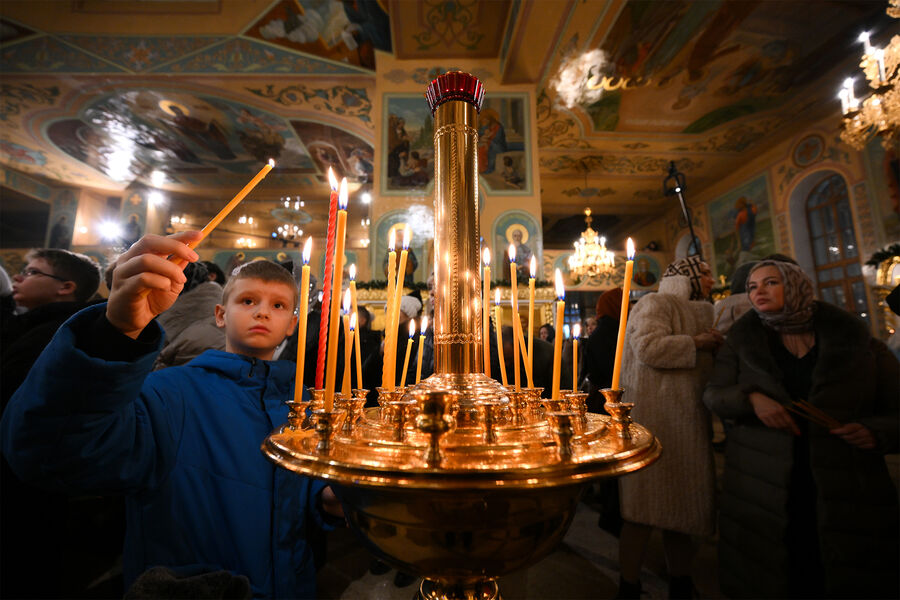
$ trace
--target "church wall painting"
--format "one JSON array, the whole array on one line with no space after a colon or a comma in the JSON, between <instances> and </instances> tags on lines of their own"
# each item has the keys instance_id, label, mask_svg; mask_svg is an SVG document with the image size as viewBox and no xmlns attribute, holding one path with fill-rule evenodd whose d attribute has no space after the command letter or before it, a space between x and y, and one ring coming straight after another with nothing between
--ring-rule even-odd
<instances>
[{"instance_id":1,"label":"church wall painting","mask_svg":"<svg viewBox=\"0 0 900 600\"><path fill-rule=\"evenodd\" d=\"M78 199L75 192L69 189L64 189L57 192L52 200L50 214L48 220L48 225L46 241L46 247L51 248L69 249L72 241L78 206Z\"/></svg>"},{"instance_id":2,"label":"church wall painting","mask_svg":"<svg viewBox=\"0 0 900 600\"><path fill-rule=\"evenodd\" d=\"M478 172L481 184L493 195L530 195L532 186L529 123L527 94L494 94L486 98L477 119L478 123Z\"/></svg>"},{"instance_id":3,"label":"church wall painting","mask_svg":"<svg viewBox=\"0 0 900 600\"><path fill-rule=\"evenodd\" d=\"M776 251L769 196L767 176L761 175L712 201L706 206L712 237L712 243L715 260L715 274L729 277L739 265L751 260L757 260Z\"/></svg>"},{"instance_id":4,"label":"church wall painting","mask_svg":"<svg viewBox=\"0 0 900 600\"><path fill-rule=\"evenodd\" d=\"M425 282L434 268L432 255L434 231L432 210L428 206L414 205L407 209L390 211L382 215L374 225L374 236L371 240L370 255L371 277L372 281L387 281L388 242L393 231L395 235L396 250L398 255L402 247L403 232L408 227L411 233L409 261L413 266L412 278L414 282Z\"/></svg>"},{"instance_id":5,"label":"church wall painting","mask_svg":"<svg viewBox=\"0 0 900 600\"><path fill-rule=\"evenodd\" d=\"M508 250L511 243L516 246L516 260L518 279L527 281L530 275L529 261L533 255L537 257L538 272L537 279L546 279L548 274L540 272L543 264L542 254L543 252L541 228L532 215L526 212L518 210L511 210L503 213L494 221L491 246L493 266L493 279L501 281L510 279Z\"/></svg>"},{"instance_id":6,"label":"church wall painting","mask_svg":"<svg viewBox=\"0 0 900 600\"><path fill-rule=\"evenodd\" d=\"M374 163L374 151L371 145L354 135L332 126L308 121L292 121L291 124L305 146L323 181L327 181L327 171L329 166L333 166L338 179L346 176L350 182L371 183L373 179Z\"/></svg>"},{"instance_id":7,"label":"church wall painting","mask_svg":"<svg viewBox=\"0 0 900 600\"><path fill-rule=\"evenodd\" d=\"M384 132L382 145L384 149L380 158L381 168L381 193L402 195L407 194L421 195L430 187L434 176L434 165L433 118L426 102L421 94L385 94L384 99Z\"/></svg>"}]
</instances>

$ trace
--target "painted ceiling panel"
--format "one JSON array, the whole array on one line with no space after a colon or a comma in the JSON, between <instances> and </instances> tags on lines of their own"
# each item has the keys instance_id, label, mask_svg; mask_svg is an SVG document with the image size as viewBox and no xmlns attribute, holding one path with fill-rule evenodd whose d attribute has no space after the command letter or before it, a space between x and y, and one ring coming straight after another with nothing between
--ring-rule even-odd
<instances>
[{"instance_id":1,"label":"painted ceiling panel","mask_svg":"<svg viewBox=\"0 0 900 600\"><path fill-rule=\"evenodd\" d=\"M422 0L414 3L403 0L392 0L389 5L395 55L399 58L455 57L484 58L498 56L511 4L510 0Z\"/></svg>"},{"instance_id":2,"label":"painted ceiling panel","mask_svg":"<svg viewBox=\"0 0 900 600\"><path fill-rule=\"evenodd\" d=\"M59 39L130 71L137 72L153 70L161 65L225 40L223 36L108 36L86 35L60 35Z\"/></svg>"}]
</instances>

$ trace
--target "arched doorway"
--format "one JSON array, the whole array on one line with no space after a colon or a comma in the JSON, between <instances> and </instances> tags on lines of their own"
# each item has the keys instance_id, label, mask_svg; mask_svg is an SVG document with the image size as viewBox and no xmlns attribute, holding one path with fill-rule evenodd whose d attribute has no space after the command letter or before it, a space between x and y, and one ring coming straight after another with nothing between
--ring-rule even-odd
<instances>
[{"instance_id":1,"label":"arched doorway","mask_svg":"<svg viewBox=\"0 0 900 600\"><path fill-rule=\"evenodd\" d=\"M813 186L806 198L805 211L816 281L821 299L869 320L868 305L846 182L840 174L830 173Z\"/></svg>"}]
</instances>

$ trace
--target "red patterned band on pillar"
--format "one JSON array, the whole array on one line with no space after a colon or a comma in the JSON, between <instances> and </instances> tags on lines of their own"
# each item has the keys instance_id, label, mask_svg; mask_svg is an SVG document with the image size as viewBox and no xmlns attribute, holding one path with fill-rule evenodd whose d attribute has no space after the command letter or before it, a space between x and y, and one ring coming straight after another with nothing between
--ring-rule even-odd
<instances>
[{"instance_id":1,"label":"red patterned band on pillar","mask_svg":"<svg viewBox=\"0 0 900 600\"><path fill-rule=\"evenodd\" d=\"M433 114L437 107L446 102L456 100L468 102L475 106L476 110L480 112L484 96L484 86L475 76L459 71L453 71L439 76L426 87L426 98Z\"/></svg>"}]
</instances>

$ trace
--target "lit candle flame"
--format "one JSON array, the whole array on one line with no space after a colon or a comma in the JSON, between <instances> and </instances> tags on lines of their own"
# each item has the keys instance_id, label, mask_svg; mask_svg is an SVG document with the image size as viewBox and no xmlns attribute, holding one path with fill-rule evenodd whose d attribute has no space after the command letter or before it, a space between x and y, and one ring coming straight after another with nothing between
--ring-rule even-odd
<instances>
[{"instance_id":1,"label":"lit candle flame","mask_svg":"<svg viewBox=\"0 0 900 600\"><path fill-rule=\"evenodd\" d=\"M510 243L508 251L510 262L516 263L516 248L514 244Z\"/></svg>"},{"instance_id":2,"label":"lit candle flame","mask_svg":"<svg viewBox=\"0 0 900 600\"><path fill-rule=\"evenodd\" d=\"M355 331L357 323L357 313L353 312L350 316L349 327L350 331Z\"/></svg>"},{"instance_id":3,"label":"lit candle flame","mask_svg":"<svg viewBox=\"0 0 900 600\"><path fill-rule=\"evenodd\" d=\"M328 171L328 175L330 186L332 191L338 191L338 181L334 175L332 167L329 167Z\"/></svg>"},{"instance_id":4,"label":"lit candle flame","mask_svg":"<svg viewBox=\"0 0 900 600\"><path fill-rule=\"evenodd\" d=\"M391 253L395 250L395 238L396 230L391 230L389 237L388 248Z\"/></svg>"},{"instance_id":5,"label":"lit candle flame","mask_svg":"<svg viewBox=\"0 0 900 600\"><path fill-rule=\"evenodd\" d=\"M268 165L274 169L275 163L274 159L270 158L269 160L268 158Z\"/></svg>"},{"instance_id":6,"label":"lit candle flame","mask_svg":"<svg viewBox=\"0 0 900 600\"><path fill-rule=\"evenodd\" d=\"M495 303L498 307L500 304L500 290L499 288L495 288Z\"/></svg>"},{"instance_id":7,"label":"lit candle flame","mask_svg":"<svg viewBox=\"0 0 900 600\"><path fill-rule=\"evenodd\" d=\"M411 339L415 336L416 326L415 321L411 319L409 322L409 338Z\"/></svg>"},{"instance_id":8,"label":"lit candle flame","mask_svg":"<svg viewBox=\"0 0 900 600\"><path fill-rule=\"evenodd\" d=\"M533 255L530 262L530 276L531 278L535 278L537 269L536 257Z\"/></svg>"},{"instance_id":9,"label":"lit candle flame","mask_svg":"<svg viewBox=\"0 0 900 600\"><path fill-rule=\"evenodd\" d=\"M483 263L485 266L489 266L491 262L491 255L489 247L485 247L483 251Z\"/></svg>"},{"instance_id":10,"label":"lit candle flame","mask_svg":"<svg viewBox=\"0 0 900 600\"><path fill-rule=\"evenodd\" d=\"M577 339L581 337L581 324L577 323L573 325L572 333L573 337L573 338Z\"/></svg>"},{"instance_id":11,"label":"lit candle flame","mask_svg":"<svg viewBox=\"0 0 900 600\"><path fill-rule=\"evenodd\" d=\"M424 336L427 330L428 322L428 318L427 316L423 316L421 320L421 326L420 330L422 335Z\"/></svg>"},{"instance_id":12,"label":"lit candle flame","mask_svg":"<svg viewBox=\"0 0 900 600\"><path fill-rule=\"evenodd\" d=\"M349 267L349 280L351 281L355 281L356 277L356 272L357 272L356 268L355 263L351 263Z\"/></svg>"},{"instance_id":13,"label":"lit candle flame","mask_svg":"<svg viewBox=\"0 0 900 600\"><path fill-rule=\"evenodd\" d=\"M403 248L404 250L408 250L410 244L411 238L411 229L408 227L404 227Z\"/></svg>"},{"instance_id":14,"label":"lit candle flame","mask_svg":"<svg viewBox=\"0 0 900 600\"><path fill-rule=\"evenodd\" d=\"M304 245L304 249L302 253L302 261L304 265L308 265L311 257L312 243L312 238L310 235Z\"/></svg>"},{"instance_id":15,"label":"lit candle flame","mask_svg":"<svg viewBox=\"0 0 900 600\"><path fill-rule=\"evenodd\" d=\"M556 294L559 300L563 300L565 295L565 290L563 278L561 271L557 268L555 271L555 284Z\"/></svg>"},{"instance_id":16,"label":"lit candle flame","mask_svg":"<svg viewBox=\"0 0 900 600\"><path fill-rule=\"evenodd\" d=\"M343 303L343 309L346 314L350 314L351 302L351 297L350 290L349 288L344 292Z\"/></svg>"},{"instance_id":17,"label":"lit candle flame","mask_svg":"<svg viewBox=\"0 0 900 600\"><path fill-rule=\"evenodd\" d=\"M627 254L628 260L633 260L635 255L635 245L633 240L629 237L627 240Z\"/></svg>"},{"instance_id":18,"label":"lit candle flame","mask_svg":"<svg viewBox=\"0 0 900 600\"><path fill-rule=\"evenodd\" d=\"M342 178L340 186L338 206L339 210L347 210L348 202L347 178Z\"/></svg>"}]
</instances>

